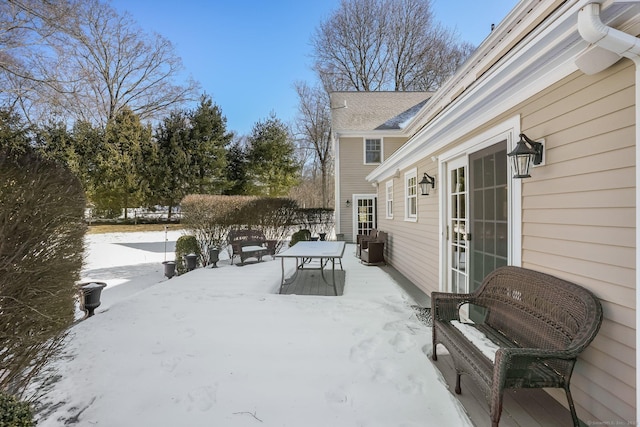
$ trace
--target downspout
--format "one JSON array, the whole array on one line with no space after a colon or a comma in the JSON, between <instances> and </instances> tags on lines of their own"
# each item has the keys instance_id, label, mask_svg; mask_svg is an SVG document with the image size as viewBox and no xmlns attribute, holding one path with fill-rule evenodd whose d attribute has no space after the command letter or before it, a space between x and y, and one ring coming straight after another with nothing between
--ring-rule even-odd
<instances>
[{"instance_id":1,"label":"downspout","mask_svg":"<svg viewBox=\"0 0 640 427\"><path fill-rule=\"evenodd\" d=\"M640 318L637 311L640 306L640 283L638 275L638 269L640 258L639 254L640 240L640 222L638 208L638 200L640 200L640 177L639 173L640 155L640 87L638 83L640 79L640 39L629 34L605 25L600 18L600 3L590 3L583 7L578 14L578 30L582 38L588 42L632 60L635 65L635 138L636 158L635 162L636 168L636 229L635 250L636 290L636 338L640 325ZM640 405L640 398L636 388L636 419L640 419L638 415L638 409ZM640 360L636 343L636 366L640 366ZM640 384L640 371L636 368L636 384Z\"/></svg>"}]
</instances>

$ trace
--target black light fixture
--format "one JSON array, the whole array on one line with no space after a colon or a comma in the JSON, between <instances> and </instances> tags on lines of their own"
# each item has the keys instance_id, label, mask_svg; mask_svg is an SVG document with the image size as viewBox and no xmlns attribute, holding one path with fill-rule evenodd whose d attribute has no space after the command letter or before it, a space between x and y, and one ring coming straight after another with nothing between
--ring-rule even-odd
<instances>
[{"instance_id":1,"label":"black light fixture","mask_svg":"<svg viewBox=\"0 0 640 427\"><path fill-rule=\"evenodd\" d=\"M424 195L429 195L429 187L430 185L432 189L435 188L435 177L432 177L425 172L422 179L419 183L419 185L421 189L421 194Z\"/></svg>"},{"instance_id":2,"label":"black light fixture","mask_svg":"<svg viewBox=\"0 0 640 427\"><path fill-rule=\"evenodd\" d=\"M351 205L351 202L348 198L346 201L346 206L348 209Z\"/></svg>"},{"instance_id":3,"label":"black light fixture","mask_svg":"<svg viewBox=\"0 0 640 427\"><path fill-rule=\"evenodd\" d=\"M520 139L513 151L508 154L512 161L513 172L514 172L513 178L528 178L531 176L529 172L532 164L537 165L541 163L543 158L543 144L529 139L524 133L520 133Z\"/></svg>"}]
</instances>

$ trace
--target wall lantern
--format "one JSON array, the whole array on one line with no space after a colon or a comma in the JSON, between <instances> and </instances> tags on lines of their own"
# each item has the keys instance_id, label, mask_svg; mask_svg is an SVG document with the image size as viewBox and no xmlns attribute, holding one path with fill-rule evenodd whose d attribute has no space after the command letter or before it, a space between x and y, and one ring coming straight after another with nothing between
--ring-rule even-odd
<instances>
[{"instance_id":1,"label":"wall lantern","mask_svg":"<svg viewBox=\"0 0 640 427\"><path fill-rule=\"evenodd\" d=\"M348 198L346 201L346 206L348 209L351 205L351 202Z\"/></svg>"},{"instance_id":2,"label":"wall lantern","mask_svg":"<svg viewBox=\"0 0 640 427\"><path fill-rule=\"evenodd\" d=\"M429 185L432 189L435 188L435 177L431 177L425 172L422 179L419 183L422 195L429 195Z\"/></svg>"},{"instance_id":3,"label":"wall lantern","mask_svg":"<svg viewBox=\"0 0 640 427\"><path fill-rule=\"evenodd\" d=\"M529 172L532 164L534 165L538 165L542 163L543 155L543 144L529 139L524 133L520 133L520 139L513 151L508 154L512 161L513 172L514 172L513 178L528 178L531 176Z\"/></svg>"}]
</instances>

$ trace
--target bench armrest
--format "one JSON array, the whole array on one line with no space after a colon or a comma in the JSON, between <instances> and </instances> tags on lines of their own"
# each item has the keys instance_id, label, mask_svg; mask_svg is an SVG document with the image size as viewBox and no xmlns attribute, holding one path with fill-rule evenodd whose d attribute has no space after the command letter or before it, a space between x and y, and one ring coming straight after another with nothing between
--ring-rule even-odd
<instances>
[{"instance_id":1,"label":"bench armrest","mask_svg":"<svg viewBox=\"0 0 640 427\"><path fill-rule=\"evenodd\" d=\"M233 254L238 254L241 252L242 242L243 241L233 241L229 243L232 247L232 250Z\"/></svg>"},{"instance_id":2,"label":"bench armrest","mask_svg":"<svg viewBox=\"0 0 640 427\"><path fill-rule=\"evenodd\" d=\"M461 305L468 303L473 303L475 300L475 294L459 294L440 292L432 292L431 296L432 314L434 320L447 321L456 320L460 320L459 315L459 309Z\"/></svg>"}]
</instances>

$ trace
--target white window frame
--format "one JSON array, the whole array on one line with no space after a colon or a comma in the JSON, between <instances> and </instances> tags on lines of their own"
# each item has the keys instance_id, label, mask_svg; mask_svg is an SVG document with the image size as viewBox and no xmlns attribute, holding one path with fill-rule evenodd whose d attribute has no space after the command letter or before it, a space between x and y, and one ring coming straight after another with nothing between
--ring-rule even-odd
<instances>
[{"instance_id":1,"label":"white window frame","mask_svg":"<svg viewBox=\"0 0 640 427\"><path fill-rule=\"evenodd\" d=\"M384 148L383 138L365 137L363 140L363 161L365 165L378 165L382 163L384 159L384 151L383 146ZM380 162L367 162L367 141L379 141Z\"/></svg>"},{"instance_id":2,"label":"white window frame","mask_svg":"<svg viewBox=\"0 0 640 427\"><path fill-rule=\"evenodd\" d=\"M386 218L389 219L393 219L393 180L391 180L386 182Z\"/></svg>"},{"instance_id":3,"label":"white window frame","mask_svg":"<svg viewBox=\"0 0 640 427\"><path fill-rule=\"evenodd\" d=\"M405 173L404 178L405 202L405 221L409 221L416 222L418 217L418 191L417 168L415 168ZM410 202L414 199L415 212L411 212L412 203Z\"/></svg>"}]
</instances>

